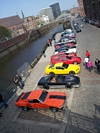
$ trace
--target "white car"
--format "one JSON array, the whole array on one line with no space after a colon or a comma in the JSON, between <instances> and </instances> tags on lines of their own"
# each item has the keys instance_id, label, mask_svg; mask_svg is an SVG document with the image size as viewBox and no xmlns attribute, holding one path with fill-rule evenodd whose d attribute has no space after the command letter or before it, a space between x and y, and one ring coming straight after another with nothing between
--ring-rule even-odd
<instances>
[{"instance_id":1,"label":"white car","mask_svg":"<svg viewBox=\"0 0 100 133\"><path fill-rule=\"evenodd\" d=\"M61 38L61 42L70 43L75 43L75 45L77 41L75 40L77 39L71 39L65 38Z\"/></svg>"},{"instance_id":2,"label":"white car","mask_svg":"<svg viewBox=\"0 0 100 133\"><path fill-rule=\"evenodd\" d=\"M59 50L61 51L57 51L53 54L55 55L59 53L59 52L70 53L76 53L77 51L77 49L75 48L71 48L67 49L66 50L64 49Z\"/></svg>"}]
</instances>

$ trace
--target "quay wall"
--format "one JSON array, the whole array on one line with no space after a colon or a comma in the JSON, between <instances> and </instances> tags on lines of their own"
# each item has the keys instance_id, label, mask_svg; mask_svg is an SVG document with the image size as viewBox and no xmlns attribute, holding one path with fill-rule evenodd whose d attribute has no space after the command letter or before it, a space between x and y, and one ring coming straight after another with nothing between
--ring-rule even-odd
<instances>
[{"instance_id":1,"label":"quay wall","mask_svg":"<svg viewBox=\"0 0 100 133\"><path fill-rule=\"evenodd\" d=\"M6 41L0 42L0 59L9 54L20 47L26 44L28 45L28 43L35 40L46 33L51 29L57 25L59 24L56 22L54 23L49 24L37 29L29 31L29 32L23 34L10 39Z\"/></svg>"}]
</instances>

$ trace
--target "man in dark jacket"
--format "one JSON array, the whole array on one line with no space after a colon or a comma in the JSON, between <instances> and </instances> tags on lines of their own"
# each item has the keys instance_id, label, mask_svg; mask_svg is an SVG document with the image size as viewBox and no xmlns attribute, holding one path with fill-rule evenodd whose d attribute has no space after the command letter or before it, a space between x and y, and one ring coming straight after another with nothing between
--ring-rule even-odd
<instances>
[{"instance_id":1,"label":"man in dark jacket","mask_svg":"<svg viewBox=\"0 0 100 133\"><path fill-rule=\"evenodd\" d=\"M22 76L16 75L15 79L14 77L14 83L17 85L15 86L19 86L22 90L24 86L24 83L21 77Z\"/></svg>"},{"instance_id":2,"label":"man in dark jacket","mask_svg":"<svg viewBox=\"0 0 100 133\"><path fill-rule=\"evenodd\" d=\"M6 109L8 106L9 105L5 103L4 98L1 93L0 96L0 102L3 103L1 104L5 106Z\"/></svg>"},{"instance_id":3,"label":"man in dark jacket","mask_svg":"<svg viewBox=\"0 0 100 133\"><path fill-rule=\"evenodd\" d=\"M100 72L100 60L96 59L95 62L95 66L96 66L98 71Z\"/></svg>"}]
</instances>

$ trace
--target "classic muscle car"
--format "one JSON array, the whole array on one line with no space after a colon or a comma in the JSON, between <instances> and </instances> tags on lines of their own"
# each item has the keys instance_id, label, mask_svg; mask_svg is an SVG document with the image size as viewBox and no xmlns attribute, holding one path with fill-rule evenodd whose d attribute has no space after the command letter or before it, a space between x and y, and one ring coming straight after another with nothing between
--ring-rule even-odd
<instances>
[{"instance_id":1,"label":"classic muscle car","mask_svg":"<svg viewBox=\"0 0 100 133\"><path fill-rule=\"evenodd\" d=\"M65 75L67 76L63 75L56 75L50 74L50 75L42 77L39 81L38 84L38 86L44 88L44 89L55 88L64 88L67 87L65 88L79 87L80 82L80 78L78 76L70 75ZM53 77L54 78L56 79L55 82L52 82Z\"/></svg>"},{"instance_id":2,"label":"classic muscle car","mask_svg":"<svg viewBox=\"0 0 100 133\"><path fill-rule=\"evenodd\" d=\"M80 64L81 62L81 58L76 56L74 57L73 57L65 56L67 57L61 56L57 58L56 58L52 60L51 59L51 64L54 64L62 62L65 64Z\"/></svg>"},{"instance_id":3,"label":"classic muscle car","mask_svg":"<svg viewBox=\"0 0 100 133\"><path fill-rule=\"evenodd\" d=\"M57 63L54 65L48 65L45 70L46 74L51 74L49 73L58 74L64 74L62 75L69 74L74 74L72 75L79 73L80 71L80 66L77 64L67 64L61 63Z\"/></svg>"},{"instance_id":4,"label":"classic muscle car","mask_svg":"<svg viewBox=\"0 0 100 133\"><path fill-rule=\"evenodd\" d=\"M44 108L50 109L54 112L57 112L59 108L60 109L64 109L63 108L66 104L66 94L62 92L50 92L43 90L32 90L34 91L27 92L23 92L18 98L15 103L16 106L20 107L25 111L29 110L30 108L41 109L46 109Z\"/></svg>"}]
</instances>

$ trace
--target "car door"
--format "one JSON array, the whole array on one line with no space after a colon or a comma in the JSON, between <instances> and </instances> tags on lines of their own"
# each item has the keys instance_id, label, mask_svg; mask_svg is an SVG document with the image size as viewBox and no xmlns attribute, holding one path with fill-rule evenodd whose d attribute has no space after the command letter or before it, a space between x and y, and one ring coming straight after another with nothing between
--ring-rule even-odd
<instances>
[{"instance_id":1,"label":"car door","mask_svg":"<svg viewBox=\"0 0 100 133\"><path fill-rule=\"evenodd\" d=\"M57 66L56 69L56 74L67 74L68 72L66 68L65 70L65 68L61 66Z\"/></svg>"},{"instance_id":2,"label":"car door","mask_svg":"<svg viewBox=\"0 0 100 133\"><path fill-rule=\"evenodd\" d=\"M47 108L47 106L42 103L37 99L33 99L28 101L29 105L28 107L30 108L34 108L38 109L43 108Z\"/></svg>"},{"instance_id":3,"label":"car door","mask_svg":"<svg viewBox=\"0 0 100 133\"><path fill-rule=\"evenodd\" d=\"M69 64L69 59L65 57L64 57L61 59L63 63L68 64Z\"/></svg>"}]
</instances>

